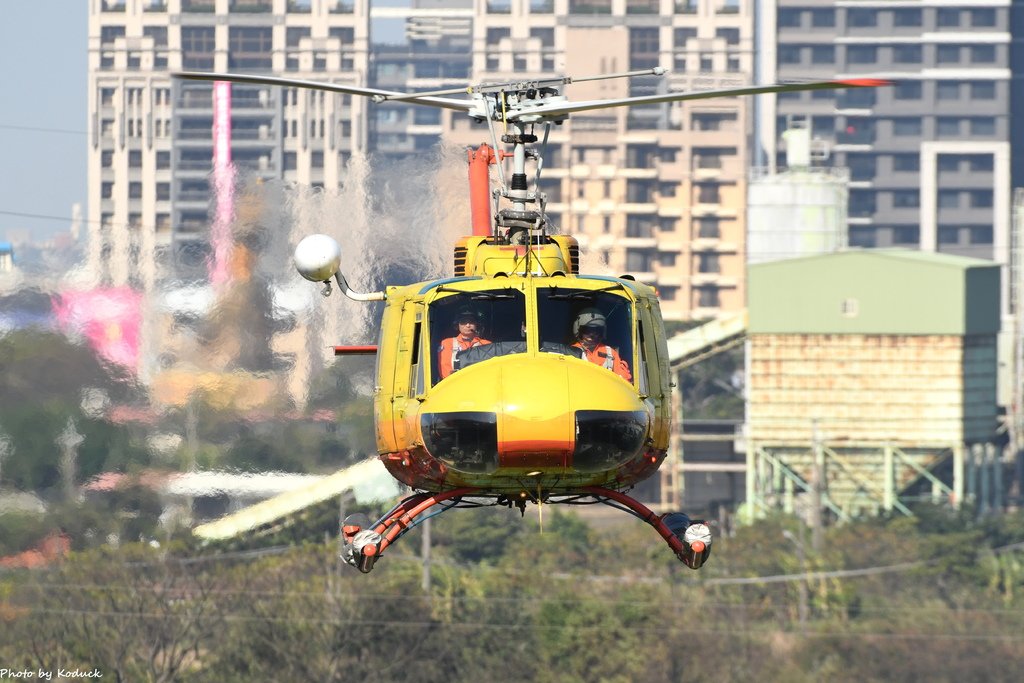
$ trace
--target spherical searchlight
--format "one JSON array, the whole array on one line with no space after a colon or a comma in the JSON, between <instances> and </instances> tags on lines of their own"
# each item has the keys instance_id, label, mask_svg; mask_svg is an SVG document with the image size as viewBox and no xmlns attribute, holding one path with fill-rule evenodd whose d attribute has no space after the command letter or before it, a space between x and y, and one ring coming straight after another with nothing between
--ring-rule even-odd
<instances>
[{"instance_id":1,"label":"spherical searchlight","mask_svg":"<svg viewBox=\"0 0 1024 683\"><path fill-rule=\"evenodd\" d=\"M296 269L305 279L315 282L323 282L328 281L339 271L341 259L341 250L339 244L331 237L321 234L315 234L303 238L295 248L293 259Z\"/></svg>"}]
</instances>

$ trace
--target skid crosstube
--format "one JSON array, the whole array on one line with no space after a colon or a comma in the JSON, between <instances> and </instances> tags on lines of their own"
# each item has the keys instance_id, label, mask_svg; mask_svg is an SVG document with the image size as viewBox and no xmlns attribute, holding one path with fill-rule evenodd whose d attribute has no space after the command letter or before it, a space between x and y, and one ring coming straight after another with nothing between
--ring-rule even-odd
<instances>
[{"instance_id":1,"label":"skid crosstube","mask_svg":"<svg viewBox=\"0 0 1024 683\"><path fill-rule=\"evenodd\" d=\"M369 573L382 553L417 523L415 519L436 505L454 501L445 509L456 506L463 496L480 496L480 491L472 488L460 488L438 493L418 493L407 497L368 528L346 523L341 529L345 543L341 558L364 573ZM683 513L670 513L660 516L629 495L601 487L585 487L583 491L603 503L613 502L626 507L627 511L652 526L666 542L678 558L691 569L699 569L710 556L712 539L709 527L703 520L692 520Z\"/></svg>"}]
</instances>

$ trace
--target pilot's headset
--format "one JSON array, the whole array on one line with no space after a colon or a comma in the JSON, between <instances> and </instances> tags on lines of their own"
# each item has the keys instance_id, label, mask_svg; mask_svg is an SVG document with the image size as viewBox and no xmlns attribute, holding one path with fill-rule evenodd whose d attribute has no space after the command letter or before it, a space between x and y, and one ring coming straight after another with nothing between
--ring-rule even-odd
<instances>
[{"instance_id":1,"label":"pilot's headset","mask_svg":"<svg viewBox=\"0 0 1024 683\"><path fill-rule=\"evenodd\" d=\"M469 307L461 307L457 312L453 320L453 328L457 334L459 331L459 325L460 321L466 318L473 318L476 322L476 331L477 335L482 335L484 328L483 321L483 317L479 311Z\"/></svg>"},{"instance_id":2,"label":"pilot's headset","mask_svg":"<svg viewBox=\"0 0 1024 683\"><path fill-rule=\"evenodd\" d=\"M606 317L598 308L589 307L580 311L573 324L572 330L574 338L579 339L581 328L589 326L598 326L606 329Z\"/></svg>"}]
</instances>

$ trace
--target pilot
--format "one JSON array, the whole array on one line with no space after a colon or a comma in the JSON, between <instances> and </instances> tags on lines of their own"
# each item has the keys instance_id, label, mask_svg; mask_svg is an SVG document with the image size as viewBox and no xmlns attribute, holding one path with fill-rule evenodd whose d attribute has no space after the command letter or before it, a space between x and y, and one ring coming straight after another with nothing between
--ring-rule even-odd
<instances>
[{"instance_id":1,"label":"pilot","mask_svg":"<svg viewBox=\"0 0 1024 683\"><path fill-rule=\"evenodd\" d=\"M458 335L442 340L438 350L439 370L441 380L447 377L454 371L459 352L475 347L492 343L478 335L482 330L479 313L470 308L466 307L459 309L454 319L454 327Z\"/></svg>"},{"instance_id":2,"label":"pilot","mask_svg":"<svg viewBox=\"0 0 1024 683\"><path fill-rule=\"evenodd\" d=\"M600 365L613 372L631 383L632 379L628 364L619 355L616 349L604 343L606 328L606 319L603 313L595 308L585 308L578 315L573 324L573 334L576 341L573 346L581 349L584 357L591 362Z\"/></svg>"}]
</instances>

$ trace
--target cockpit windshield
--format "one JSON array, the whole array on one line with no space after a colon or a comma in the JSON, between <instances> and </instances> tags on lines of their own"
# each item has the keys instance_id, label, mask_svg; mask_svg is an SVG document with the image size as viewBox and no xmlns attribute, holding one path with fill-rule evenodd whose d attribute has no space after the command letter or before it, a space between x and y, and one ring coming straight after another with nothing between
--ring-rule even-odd
<instances>
[{"instance_id":1,"label":"cockpit windshield","mask_svg":"<svg viewBox=\"0 0 1024 683\"><path fill-rule=\"evenodd\" d=\"M453 294L436 300L430 306L430 337L433 350L431 375L434 384L465 367L494 357L526 352L525 296L519 289L505 289Z\"/></svg>"},{"instance_id":2,"label":"cockpit windshield","mask_svg":"<svg viewBox=\"0 0 1024 683\"><path fill-rule=\"evenodd\" d=\"M541 352L561 353L584 358L609 370L631 383L633 374L633 343L631 301L613 292L557 287L547 287L537 289L538 318Z\"/></svg>"}]
</instances>

